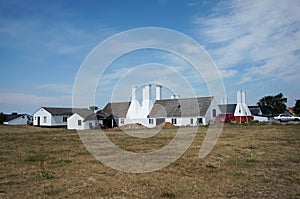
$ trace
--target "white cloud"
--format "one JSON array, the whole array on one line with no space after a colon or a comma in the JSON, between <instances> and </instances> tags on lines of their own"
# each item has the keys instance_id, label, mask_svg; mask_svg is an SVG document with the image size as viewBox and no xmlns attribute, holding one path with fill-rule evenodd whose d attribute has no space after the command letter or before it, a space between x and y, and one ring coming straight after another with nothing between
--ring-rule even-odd
<instances>
[{"instance_id":1,"label":"white cloud","mask_svg":"<svg viewBox=\"0 0 300 199\"><path fill-rule=\"evenodd\" d=\"M206 38L207 43L214 45L209 50L214 60L220 68L231 70L231 73L238 70L241 78L241 83L245 83L254 79L261 78L277 78L283 80L300 78L300 69L298 65L300 60L299 55L294 54L300 49L300 2L295 0L279 1L266 0L262 1L244 1L234 0L223 3L223 8L217 8L224 11L224 14L216 16L214 15L208 18L199 17L195 21L200 27L200 34L202 38ZM246 64L249 68L245 68Z\"/></svg>"},{"instance_id":2,"label":"white cloud","mask_svg":"<svg viewBox=\"0 0 300 199\"><path fill-rule=\"evenodd\" d=\"M220 70L221 74L223 78L227 78L235 76L238 72L237 70L230 70L232 69L228 70L222 69L224 70Z\"/></svg>"}]
</instances>

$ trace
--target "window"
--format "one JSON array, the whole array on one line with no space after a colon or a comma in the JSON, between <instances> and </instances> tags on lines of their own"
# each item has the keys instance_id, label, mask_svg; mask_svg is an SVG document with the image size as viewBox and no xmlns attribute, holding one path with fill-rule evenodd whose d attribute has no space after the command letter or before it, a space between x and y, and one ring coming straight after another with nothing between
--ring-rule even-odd
<instances>
[{"instance_id":1,"label":"window","mask_svg":"<svg viewBox=\"0 0 300 199\"><path fill-rule=\"evenodd\" d=\"M47 117L45 115L43 118L43 122L46 123L47 123Z\"/></svg>"},{"instance_id":2,"label":"window","mask_svg":"<svg viewBox=\"0 0 300 199\"><path fill-rule=\"evenodd\" d=\"M212 109L212 116L215 117L216 117L216 109Z\"/></svg>"},{"instance_id":3,"label":"window","mask_svg":"<svg viewBox=\"0 0 300 199\"><path fill-rule=\"evenodd\" d=\"M120 119L120 123L123 124L124 124L124 119L122 119L124 118Z\"/></svg>"},{"instance_id":4,"label":"window","mask_svg":"<svg viewBox=\"0 0 300 199\"><path fill-rule=\"evenodd\" d=\"M149 124L153 124L154 120L153 119L149 119Z\"/></svg>"},{"instance_id":5,"label":"window","mask_svg":"<svg viewBox=\"0 0 300 199\"><path fill-rule=\"evenodd\" d=\"M190 124L193 124L193 118L190 119Z\"/></svg>"},{"instance_id":6,"label":"window","mask_svg":"<svg viewBox=\"0 0 300 199\"><path fill-rule=\"evenodd\" d=\"M82 124L82 120L78 120L78 126L81 126Z\"/></svg>"},{"instance_id":7,"label":"window","mask_svg":"<svg viewBox=\"0 0 300 199\"><path fill-rule=\"evenodd\" d=\"M171 123L173 124L177 124L177 119L176 118L172 118Z\"/></svg>"},{"instance_id":8,"label":"window","mask_svg":"<svg viewBox=\"0 0 300 199\"><path fill-rule=\"evenodd\" d=\"M63 117L63 122L67 122L67 117Z\"/></svg>"}]
</instances>

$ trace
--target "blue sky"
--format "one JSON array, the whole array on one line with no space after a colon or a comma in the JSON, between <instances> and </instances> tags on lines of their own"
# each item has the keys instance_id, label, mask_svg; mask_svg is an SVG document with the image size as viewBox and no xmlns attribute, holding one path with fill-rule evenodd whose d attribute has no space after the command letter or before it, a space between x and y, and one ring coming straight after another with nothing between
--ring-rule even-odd
<instances>
[{"instance_id":1,"label":"blue sky","mask_svg":"<svg viewBox=\"0 0 300 199\"><path fill-rule=\"evenodd\" d=\"M46 1L8 1L0 0L0 66L1 70L0 103L0 111L7 113L15 111L20 112L32 113L41 106L71 106L73 85L78 71L86 56L101 42L113 35L133 28L150 27L162 27L182 32L195 40L205 48L221 72L226 90L228 100L231 104L236 102L236 91L243 89L247 91L247 103L252 106L261 98L266 95L274 95L281 92L288 98L288 105L293 106L296 99L300 98L300 86L298 82L300 77L300 2L296 0L276 1L269 0L259 1L239 1L235 0L221 1L173 1L169 0L137 1ZM141 50L121 57L113 63L107 70L98 86L96 96L96 104L101 108L111 99L118 101L128 101L130 97L130 88L133 83L140 84L153 80L174 85L173 89L183 97L189 97L189 93L185 93L185 87L176 83L174 69L190 81L198 96L205 96L209 94L202 79L194 76L191 67L182 60L173 55L155 50ZM164 64L173 67L153 67L146 75L137 69L130 75L129 70L137 66L154 62ZM171 94L165 89L165 97Z\"/></svg>"}]
</instances>

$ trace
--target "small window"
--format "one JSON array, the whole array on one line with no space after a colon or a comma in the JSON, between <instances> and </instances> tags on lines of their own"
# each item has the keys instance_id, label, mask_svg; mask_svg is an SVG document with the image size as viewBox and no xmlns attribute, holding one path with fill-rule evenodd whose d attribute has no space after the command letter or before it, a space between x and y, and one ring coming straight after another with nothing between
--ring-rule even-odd
<instances>
[{"instance_id":1,"label":"small window","mask_svg":"<svg viewBox=\"0 0 300 199\"><path fill-rule=\"evenodd\" d=\"M190 119L190 124L193 124L193 118Z\"/></svg>"},{"instance_id":2,"label":"small window","mask_svg":"<svg viewBox=\"0 0 300 199\"><path fill-rule=\"evenodd\" d=\"M149 119L149 124L153 124L154 120L153 119Z\"/></svg>"},{"instance_id":3,"label":"small window","mask_svg":"<svg viewBox=\"0 0 300 199\"><path fill-rule=\"evenodd\" d=\"M177 119L176 118L172 118L171 123L173 124L177 124Z\"/></svg>"},{"instance_id":4,"label":"small window","mask_svg":"<svg viewBox=\"0 0 300 199\"><path fill-rule=\"evenodd\" d=\"M43 117L44 123L47 123L47 117L45 116Z\"/></svg>"},{"instance_id":5,"label":"small window","mask_svg":"<svg viewBox=\"0 0 300 199\"><path fill-rule=\"evenodd\" d=\"M212 109L212 116L215 117L216 117L216 109Z\"/></svg>"},{"instance_id":6,"label":"small window","mask_svg":"<svg viewBox=\"0 0 300 199\"><path fill-rule=\"evenodd\" d=\"M78 120L78 126L81 126L82 124L82 120Z\"/></svg>"},{"instance_id":7,"label":"small window","mask_svg":"<svg viewBox=\"0 0 300 199\"><path fill-rule=\"evenodd\" d=\"M63 117L63 122L67 122L67 117Z\"/></svg>"},{"instance_id":8,"label":"small window","mask_svg":"<svg viewBox=\"0 0 300 199\"><path fill-rule=\"evenodd\" d=\"M120 123L123 124L124 124L124 119L120 119Z\"/></svg>"}]
</instances>

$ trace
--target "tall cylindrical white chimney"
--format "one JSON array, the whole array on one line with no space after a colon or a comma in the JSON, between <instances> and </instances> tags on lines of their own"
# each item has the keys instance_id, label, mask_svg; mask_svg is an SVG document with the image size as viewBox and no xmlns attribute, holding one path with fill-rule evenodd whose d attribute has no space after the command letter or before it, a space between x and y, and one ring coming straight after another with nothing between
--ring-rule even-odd
<instances>
[{"instance_id":1,"label":"tall cylindrical white chimney","mask_svg":"<svg viewBox=\"0 0 300 199\"><path fill-rule=\"evenodd\" d=\"M145 101L149 100L150 102L151 98L151 86L149 83L147 86L146 84L144 88L143 89L143 101Z\"/></svg>"},{"instance_id":2,"label":"tall cylindrical white chimney","mask_svg":"<svg viewBox=\"0 0 300 199\"><path fill-rule=\"evenodd\" d=\"M243 91L237 91L237 104L242 103L242 101L241 96L242 98L241 92Z\"/></svg>"},{"instance_id":3,"label":"tall cylindrical white chimney","mask_svg":"<svg viewBox=\"0 0 300 199\"><path fill-rule=\"evenodd\" d=\"M132 89L132 101L137 100L136 92L137 88L137 86L133 86Z\"/></svg>"},{"instance_id":4,"label":"tall cylindrical white chimney","mask_svg":"<svg viewBox=\"0 0 300 199\"><path fill-rule=\"evenodd\" d=\"M156 100L161 100L161 90L162 86L160 85L156 85Z\"/></svg>"},{"instance_id":5,"label":"tall cylindrical white chimney","mask_svg":"<svg viewBox=\"0 0 300 199\"><path fill-rule=\"evenodd\" d=\"M242 93L242 104L246 104L246 91L241 91Z\"/></svg>"}]
</instances>

